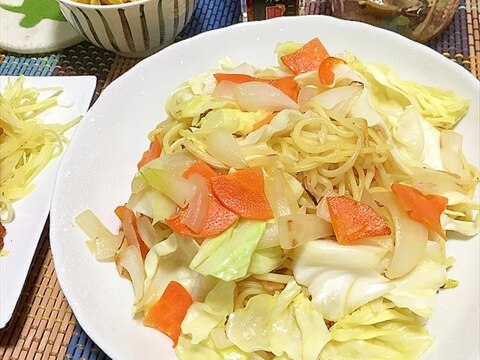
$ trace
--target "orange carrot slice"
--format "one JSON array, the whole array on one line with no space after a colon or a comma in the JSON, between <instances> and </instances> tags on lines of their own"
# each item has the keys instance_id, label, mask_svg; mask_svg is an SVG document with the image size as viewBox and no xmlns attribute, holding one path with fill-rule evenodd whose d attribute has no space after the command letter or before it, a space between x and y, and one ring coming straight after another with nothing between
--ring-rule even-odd
<instances>
[{"instance_id":1,"label":"orange carrot slice","mask_svg":"<svg viewBox=\"0 0 480 360\"><path fill-rule=\"evenodd\" d=\"M446 234L440 223L440 216L446 208L448 202L447 198L433 194L425 195L418 190L410 186L394 183L391 188L396 198L411 219L416 221L424 225L441 236L446 240Z\"/></svg>"},{"instance_id":2,"label":"orange carrot slice","mask_svg":"<svg viewBox=\"0 0 480 360\"><path fill-rule=\"evenodd\" d=\"M117 206L114 211L115 213L122 223L122 227L125 233L128 243L135 246L139 248L139 249L144 260L149 250L149 249L144 242L140 236L137 228L136 217L133 211L125 206Z\"/></svg>"},{"instance_id":3,"label":"orange carrot slice","mask_svg":"<svg viewBox=\"0 0 480 360\"><path fill-rule=\"evenodd\" d=\"M229 81L236 83L243 83L253 81L257 81L257 79L256 78L249 75L243 74L223 73L215 73L214 76L217 81L217 83L224 80Z\"/></svg>"},{"instance_id":4,"label":"orange carrot slice","mask_svg":"<svg viewBox=\"0 0 480 360\"><path fill-rule=\"evenodd\" d=\"M323 60L330 56L329 55L328 52L318 38L314 38L302 46L303 47L291 54L282 56L281 60L293 73L297 75L304 72L318 70Z\"/></svg>"},{"instance_id":5,"label":"orange carrot slice","mask_svg":"<svg viewBox=\"0 0 480 360\"><path fill-rule=\"evenodd\" d=\"M201 160L196 160L182 175L185 179L189 179L187 178L194 173L201 175L204 179L210 180L214 176L218 175L210 166L203 161ZM210 182L208 182L210 186L211 189L211 187Z\"/></svg>"},{"instance_id":6,"label":"orange carrot slice","mask_svg":"<svg viewBox=\"0 0 480 360\"><path fill-rule=\"evenodd\" d=\"M211 179L212 185L213 193L226 208L245 218L257 220L268 220L273 218L273 214L264 192L264 185L263 172L261 167L254 167L240 170L231 174L215 176Z\"/></svg>"},{"instance_id":7,"label":"orange carrot slice","mask_svg":"<svg viewBox=\"0 0 480 360\"><path fill-rule=\"evenodd\" d=\"M273 112L273 113L267 116L263 119L253 125L252 131L254 131L260 128L265 125L270 123L273 118L279 113L277 112Z\"/></svg>"},{"instance_id":8,"label":"orange carrot slice","mask_svg":"<svg viewBox=\"0 0 480 360\"><path fill-rule=\"evenodd\" d=\"M344 196L334 196L332 197L327 197L327 204L333 229L338 243L344 245L354 244L364 238L388 235L392 232L384 219L372 208L365 204Z\"/></svg>"},{"instance_id":9,"label":"orange carrot slice","mask_svg":"<svg viewBox=\"0 0 480 360\"><path fill-rule=\"evenodd\" d=\"M322 62L319 68L319 74L320 82L324 85L332 85L334 81L335 74L334 74L333 70L336 66L340 64L344 64L345 62L344 60L334 57L329 57L322 61Z\"/></svg>"},{"instance_id":10,"label":"orange carrot slice","mask_svg":"<svg viewBox=\"0 0 480 360\"><path fill-rule=\"evenodd\" d=\"M238 220L238 215L226 208L214 197L212 188L211 179L218 174L204 162L200 160L197 160L186 170L182 176L187 178L194 173L198 174L204 178L207 183L209 194L207 214L206 221L203 229L199 232L195 232L186 225L185 220L190 210L188 206L185 208L179 208L172 218L166 220L167 225L175 232L184 235L191 236L198 239L214 236L221 233Z\"/></svg>"},{"instance_id":11,"label":"orange carrot slice","mask_svg":"<svg viewBox=\"0 0 480 360\"><path fill-rule=\"evenodd\" d=\"M270 84L278 89L284 93L295 101L297 101L298 94L299 90L299 87L293 76L288 76L290 77L285 77L277 79L270 81Z\"/></svg>"},{"instance_id":12,"label":"orange carrot slice","mask_svg":"<svg viewBox=\"0 0 480 360\"><path fill-rule=\"evenodd\" d=\"M171 281L160 298L148 311L143 321L144 325L157 329L171 338L174 344L173 347L176 347L181 331L181 324L187 312L193 301L190 295L182 285L175 281Z\"/></svg>"},{"instance_id":13,"label":"orange carrot slice","mask_svg":"<svg viewBox=\"0 0 480 360\"><path fill-rule=\"evenodd\" d=\"M154 136L154 138L151 142L148 150L146 150L143 154L142 159L138 162L137 167L139 171L144 165L145 165L151 161L159 157L161 153L162 149L162 146L157 136Z\"/></svg>"}]
</instances>

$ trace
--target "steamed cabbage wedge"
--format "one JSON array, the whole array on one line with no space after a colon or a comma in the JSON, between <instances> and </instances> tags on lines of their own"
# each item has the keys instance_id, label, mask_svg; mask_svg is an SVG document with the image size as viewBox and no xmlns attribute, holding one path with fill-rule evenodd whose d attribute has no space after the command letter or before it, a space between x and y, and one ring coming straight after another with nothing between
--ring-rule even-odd
<instances>
[{"instance_id":1,"label":"steamed cabbage wedge","mask_svg":"<svg viewBox=\"0 0 480 360\"><path fill-rule=\"evenodd\" d=\"M178 282L192 299L183 318L166 324L167 330L157 327L176 341L177 358L187 360L283 360L418 359L433 342L425 325L433 313L438 291L455 283L446 274L454 259L447 257L443 229L471 236L479 232L479 205L473 197L479 181L479 170L467 161L462 149L463 138L451 129L467 113L469 102L448 90L434 88L401 79L390 66L366 64L349 54L338 55L330 84L321 79L322 66L295 73L282 58L303 49L305 45L291 42L278 45L279 65L261 70L247 63L236 65L229 59L222 59L220 68L187 79L171 94L166 105L167 119L150 132L149 140L161 142L161 152L140 167L132 182L132 194L126 206L137 214L132 222L122 221L121 242L96 222L98 230L86 233L97 242L97 258L114 257L122 274L129 273L136 294L133 314L148 314L161 301L169 281ZM345 196L348 205L340 211L331 211L333 197ZM409 189L404 199L392 190L392 185ZM167 312L180 306L173 299ZM383 232L375 232L377 223Z\"/></svg>"}]
</instances>

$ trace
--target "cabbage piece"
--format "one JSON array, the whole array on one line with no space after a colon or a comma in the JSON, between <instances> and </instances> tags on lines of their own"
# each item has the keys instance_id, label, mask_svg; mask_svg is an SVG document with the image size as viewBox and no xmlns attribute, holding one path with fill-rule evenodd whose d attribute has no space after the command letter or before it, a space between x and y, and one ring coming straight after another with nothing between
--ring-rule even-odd
<instances>
[{"instance_id":1,"label":"cabbage piece","mask_svg":"<svg viewBox=\"0 0 480 360\"><path fill-rule=\"evenodd\" d=\"M205 340L199 344L195 344L190 340L188 336L180 335L176 349L176 354L180 360L251 360L249 355L233 345L222 349L218 348L215 344L214 338L210 336Z\"/></svg>"},{"instance_id":2,"label":"cabbage piece","mask_svg":"<svg viewBox=\"0 0 480 360\"><path fill-rule=\"evenodd\" d=\"M303 214L297 213L297 214L285 216L281 216L278 220L279 236L280 246L284 249L292 249L309 241L330 237L334 235L333 229L331 224L315 214Z\"/></svg>"},{"instance_id":3,"label":"cabbage piece","mask_svg":"<svg viewBox=\"0 0 480 360\"><path fill-rule=\"evenodd\" d=\"M232 101L216 99L210 95L202 94L198 95L194 95L185 100L181 99L177 104L175 104L171 110L174 117L178 119L186 118L190 118L201 115L201 114L210 109L225 108L238 108L238 105Z\"/></svg>"},{"instance_id":4,"label":"cabbage piece","mask_svg":"<svg viewBox=\"0 0 480 360\"><path fill-rule=\"evenodd\" d=\"M320 355L319 360L340 360L363 359L375 360L394 359L418 359L432 343L432 339L427 330L422 325L424 319L416 315L407 309L396 308L392 303L384 300L379 299L363 306L351 314L341 319L330 328L332 339L324 348Z\"/></svg>"},{"instance_id":5,"label":"cabbage piece","mask_svg":"<svg viewBox=\"0 0 480 360\"><path fill-rule=\"evenodd\" d=\"M147 254L144 265L146 274L145 285L145 292L141 301L134 309L136 312L149 309L161 296L170 281L176 281L182 285L188 292L194 301L203 301L206 295L213 287L216 283L214 278L204 276L190 269L188 264L198 251L198 245L192 238L179 235L173 233L165 240L153 246Z\"/></svg>"},{"instance_id":6,"label":"cabbage piece","mask_svg":"<svg viewBox=\"0 0 480 360\"><path fill-rule=\"evenodd\" d=\"M185 207L193 196L195 189L194 185L180 175L177 175L167 170L155 168L146 165L140 171L146 182L155 189L157 189L181 207Z\"/></svg>"},{"instance_id":7,"label":"cabbage piece","mask_svg":"<svg viewBox=\"0 0 480 360\"><path fill-rule=\"evenodd\" d=\"M446 283L447 277L446 265L437 262L432 259L426 258L417 264L415 268L406 275L391 282L394 287L384 297L395 303L398 307L410 309L413 312L423 317L429 318L432 315L437 293L440 287Z\"/></svg>"},{"instance_id":8,"label":"cabbage piece","mask_svg":"<svg viewBox=\"0 0 480 360\"><path fill-rule=\"evenodd\" d=\"M277 43L274 50L274 53L278 54L278 59L279 65L284 66L280 59L283 56L291 54L295 52L301 48L304 44L291 41L287 41L289 42Z\"/></svg>"},{"instance_id":9,"label":"cabbage piece","mask_svg":"<svg viewBox=\"0 0 480 360\"><path fill-rule=\"evenodd\" d=\"M293 262L292 266L294 277L298 283L307 287L312 297L312 302L327 320L336 321L361 306L387 293L392 287L388 279L380 275L383 270L382 259L388 250L381 246L365 245L355 245L343 246L332 240L319 240L309 242L295 249L292 254Z\"/></svg>"},{"instance_id":10,"label":"cabbage piece","mask_svg":"<svg viewBox=\"0 0 480 360\"><path fill-rule=\"evenodd\" d=\"M197 254L190 263L190 268L201 274L214 276L225 281L229 281L238 279L246 275L252 256L265 229L266 225L265 221L242 219L234 226L232 226L217 236L212 238L207 238L202 245Z\"/></svg>"},{"instance_id":11,"label":"cabbage piece","mask_svg":"<svg viewBox=\"0 0 480 360\"><path fill-rule=\"evenodd\" d=\"M131 194L126 206L134 211L147 216L153 219L153 224L157 223L158 221L165 222L165 220L171 217L177 208L177 205L169 198L160 191L150 186L145 186L141 191Z\"/></svg>"},{"instance_id":12,"label":"cabbage piece","mask_svg":"<svg viewBox=\"0 0 480 360\"><path fill-rule=\"evenodd\" d=\"M215 78L212 73L206 72L208 73L204 73L194 76L190 77L187 81L193 94L197 95L202 94L211 94L215 88L217 83Z\"/></svg>"},{"instance_id":13,"label":"cabbage piece","mask_svg":"<svg viewBox=\"0 0 480 360\"><path fill-rule=\"evenodd\" d=\"M291 280L283 291L274 295L261 294L253 297L249 300L245 308L239 309L230 314L226 326L226 331L228 339L242 350L249 353L260 350L271 351L276 355L295 360L316 360L324 345L330 340L330 335L321 314L301 291L300 286Z\"/></svg>"},{"instance_id":14,"label":"cabbage piece","mask_svg":"<svg viewBox=\"0 0 480 360\"><path fill-rule=\"evenodd\" d=\"M195 135L206 135L215 129L221 129L230 132L232 135L237 133L244 136L251 132L255 124L263 119L271 113L261 110L254 112L246 112L236 109L223 108L221 109L216 109L209 112L199 121L199 129L195 131Z\"/></svg>"},{"instance_id":15,"label":"cabbage piece","mask_svg":"<svg viewBox=\"0 0 480 360\"><path fill-rule=\"evenodd\" d=\"M348 65L366 78L371 90L370 95L374 101L374 107L383 105L383 109L393 104L392 109L412 104L423 117L427 121L436 127L448 129L454 126L468 111L469 101L460 97L452 91L432 87L428 87L412 81L402 80L394 70L388 66L382 65L363 64L361 61L350 56Z\"/></svg>"},{"instance_id":16,"label":"cabbage piece","mask_svg":"<svg viewBox=\"0 0 480 360\"><path fill-rule=\"evenodd\" d=\"M203 303L199 302L193 303L189 308L181 326L182 333L191 336L191 343L197 344L208 338L211 331L219 325L224 325L227 315L233 311L234 301L235 282L227 282L219 281L215 287L208 293Z\"/></svg>"},{"instance_id":17,"label":"cabbage piece","mask_svg":"<svg viewBox=\"0 0 480 360\"><path fill-rule=\"evenodd\" d=\"M248 268L248 274L261 275L266 274L277 268L284 261L283 252L280 246L270 247L271 248L256 249L253 254Z\"/></svg>"},{"instance_id":18,"label":"cabbage piece","mask_svg":"<svg viewBox=\"0 0 480 360\"><path fill-rule=\"evenodd\" d=\"M247 135L247 137L239 142L240 146L257 144L258 143L266 142L272 138L276 134L286 129L290 123L294 123L302 118L302 113L297 110L286 109L279 112L272 120L269 124L263 126Z\"/></svg>"}]
</instances>

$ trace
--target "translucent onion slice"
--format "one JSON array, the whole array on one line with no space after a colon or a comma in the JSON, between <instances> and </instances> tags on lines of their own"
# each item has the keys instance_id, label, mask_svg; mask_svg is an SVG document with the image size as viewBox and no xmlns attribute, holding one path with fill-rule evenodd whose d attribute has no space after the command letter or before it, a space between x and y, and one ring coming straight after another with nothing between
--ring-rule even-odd
<instances>
[{"instance_id":1,"label":"translucent onion slice","mask_svg":"<svg viewBox=\"0 0 480 360\"><path fill-rule=\"evenodd\" d=\"M302 87L299 91L297 101L300 106L312 99L314 96L318 95L319 91L318 88L312 86L308 86L306 87Z\"/></svg>"},{"instance_id":2,"label":"translucent onion slice","mask_svg":"<svg viewBox=\"0 0 480 360\"><path fill-rule=\"evenodd\" d=\"M296 214L294 215L283 216L278 219L279 238L280 246L284 249L292 249L309 241L320 239L332 236L334 233L331 224L314 214Z\"/></svg>"},{"instance_id":3,"label":"translucent onion slice","mask_svg":"<svg viewBox=\"0 0 480 360\"><path fill-rule=\"evenodd\" d=\"M373 193L373 198L385 206L390 212L393 222L393 227L395 238L394 253L389 267L386 272L386 276L391 279L399 278L411 271L424 256L428 238L428 231L425 226L415 221L411 220L395 199L391 192Z\"/></svg>"},{"instance_id":4,"label":"translucent onion slice","mask_svg":"<svg viewBox=\"0 0 480 360\"><path fill-rule=\"evenodd\" d=\"M136 221L138 233L142 240L149 249L162 240L150 221L147 216L140 216Z\"/></svg>"},{"instance_id":5,"label":"translucent onion slice","mask_svg":"<svg viewBox=\"0 0 480 360\"><path fill-rule=\"evenodd\" d=\"M76 217L76 222L80 228L94 243L94 253L97 260L110 260L114 258L116 252L120 247L123 237L123 233L114 235L106 228L91 210L86 210Z\"/></svg>"},{"instance_id":6,"label":"translucent onion slice","mask_svg":"<svg viewBox=\"0 0 480 360\"><path fill-rule=\"evenodd\" d=\"M227 166L238 169L245 168L246 164L239 145L233 135L226 131L221 129L215 129L208 135L206 139L207 151L215 158Z\"/></svg>"},{"instance_id":7,"label":"translucent onion slice","mask_svg":"<svg viewBox=\"0 0 480 360\"><path fill-rule=\"evenodd\" d=\"M276 219L271 220L267 221L266 227L257 245L257 250L271 248L279 245L279 234L278 223Z\"/></svg>"},{"instance_id":8,"label":"translucent onion slice","mask_svg":"<svg viewBox=\"0 0 480 360\"><path fill-rule=\"evenodd\" d=\"M317 206L316 215L323 219L324 220L330 223L331 221L330 214L328 209L327 200L326 202L327 197L336 196L340 195L339 194L331 190L325 189L322 194Z\"/></svg>"},{"instance_id":9,"label":"translucent onion slice","mask_svg":"<svg viewBox=\"0 0 480 360\"><path fill-rule=\"evenodd\" d=\"M125 269L128 273L134 289L134 304L138 303L142 299L144 292L144 286L145 274L142 257L140 251L137 247L133 245L129 245L121 250L118 257L117 264Z\"/></svg>"},{"instance_id":10,"label":"translucent onion slice","mask_svg":"<svg viewBox=\"0 0 480 360\"><path fill-rule=\"evenodd\" d=\"M463 157L462 147L463 137L462 135L450 130L444 130L440 132L440 153L442 162L444 167L447 171L458 175L463 178L464 172L464 168L461 160L464 156Z\"/></svg>"},{"instance_id":11,"label":"translucent onion slice","mask_svg":"<svg viewBox=\"0 0 480 360\"><path fill-rule=\"evenodd\" d=\"M194 173L188 177L188 181L195 185L195 191L193 196L190 201L188 207L189 207L188 212L185 218L185 224L192 230L197 233L200 233L204 226L207 220L208 212L208 202L209 192L207 184L203 177L198 174Z\"/></svg>"},{"instance_id":12,"label":"translucent onion slice","mask_svg":"<svg viewBox=\"0 0 480 360\"><path fill-rule=\"evenodd\" d=\"M212 94L215 98L227 99L231 100L235 100L234 93L235 89L238 84L231 81L225 80L221 80L215 88Z\"/></svg>"},{"instance_id":13,"label":"translucent onion slice","mask_svg":"<svg viewBox=\"0 0 480 360\"><path fill-rule=\"evenodd\" d=\"M269 84L261 82L252 81L238 85L235 90L234 95L237 102L243 111L255 111L259 110L272 111L279 111L285 109L298 109L299 105L283 92Z\"/></svg>"},{"instance_id":14,"label":"translucent onion slice","mask_svg":"<svg viewBox=\"0 0 480 360\"><path fill-rule=\"evenodd\" d=\"M345 115L361 93L363 89L363 84L354 82L349 86L343 86L331 89L314 96L311 100L317 103L326 109L330 110L335 109L341 112Z\"/></svg>"},{"instance_id":15,"label":"translucent onion slice","mask_svg":"<svg viewBox=\"0 0 480 360\"><path fill-rule=\"evenodd\" d=\"M265 187L265 194L276 218L296 213L299 209L297 199L293 193L282 171L274 168L266 173L264 177Z\"/></svg>"}]
</instances>

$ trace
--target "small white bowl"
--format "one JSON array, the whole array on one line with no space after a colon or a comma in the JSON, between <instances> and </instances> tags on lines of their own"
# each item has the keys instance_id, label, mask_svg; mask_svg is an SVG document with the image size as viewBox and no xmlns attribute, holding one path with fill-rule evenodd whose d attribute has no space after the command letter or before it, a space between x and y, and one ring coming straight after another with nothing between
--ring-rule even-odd
<instances>
[{"instance_id":1,"label":"small white bowl","mask_svg":"<svg viewBox=\"0 0 480 360\"><path fill-rule=\"evenodd\" d=\"M98 46L114 52L122 56L135 57L142 57L150 55L171 44L190 18L194 8L195 0L140 0L128 3L116 5L90 5L68 0L58 0L62 13L70 24L87 40Z\"/></svg>"}]
</instances>

